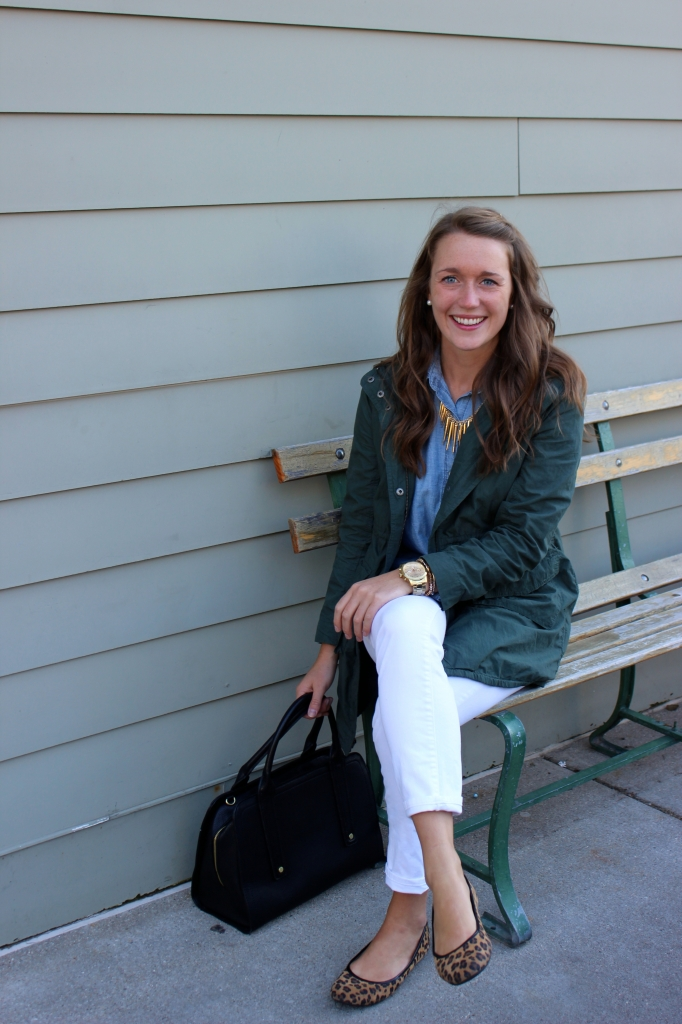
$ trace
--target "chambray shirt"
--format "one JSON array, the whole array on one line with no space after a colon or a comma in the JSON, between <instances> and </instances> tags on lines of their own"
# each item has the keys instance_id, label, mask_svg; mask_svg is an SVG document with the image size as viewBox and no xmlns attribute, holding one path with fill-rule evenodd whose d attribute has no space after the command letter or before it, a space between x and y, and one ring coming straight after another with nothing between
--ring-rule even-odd
<instances>
[{"instance_id":1,"label":"chambray shirt","mask_svg":"<svg viewBox=\"0 0 682 1024\"><path fill-rule=\"evenodd\" d=\"M437 354L428 372L428 381L433 393L436 412L436 423L424 449L424 457L426 468L424 475L416 478L415 490L404 531L402 549L398 564L402 564L406 557L426 556L431 532L457 452L450 449L446 451L444 440L444 427L439 416L439 405L441 401L458 420L464 420L471 416L473 401L471 391L454 401L443 376L439 354Z\"/></svg>"}]
</instances>

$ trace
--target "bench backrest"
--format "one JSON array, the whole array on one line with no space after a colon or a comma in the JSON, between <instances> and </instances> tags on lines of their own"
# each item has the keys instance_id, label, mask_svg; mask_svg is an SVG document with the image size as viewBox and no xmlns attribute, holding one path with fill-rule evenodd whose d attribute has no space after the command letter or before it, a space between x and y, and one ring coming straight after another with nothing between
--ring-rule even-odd
<instances>
[{"instance_id":1,"label":"bench backrest","mask_svg":"<svg viewBox=\"0 0 682 1024\"><path fill-rule=\"evenodd\" d=\"M607 491L608 509L606 516L612 568L619 578L606 577L583 585L575 613L641 594L682 580L682 555L637 568L632 555L621 478L682 462L682 436L616 448L609 421L638 414L682 406L682 379L590 394L586 399L585 424L593 424L600 452L582 457L577 475L576 488L604 482ZM337 543L341 504L345 495L345 479L353 438L346 436L305 444L273 449L273 459L280 483L326 473L334 506L332 510L288 520L294 551L298 553Z\"/></svg>"}]
</instances>

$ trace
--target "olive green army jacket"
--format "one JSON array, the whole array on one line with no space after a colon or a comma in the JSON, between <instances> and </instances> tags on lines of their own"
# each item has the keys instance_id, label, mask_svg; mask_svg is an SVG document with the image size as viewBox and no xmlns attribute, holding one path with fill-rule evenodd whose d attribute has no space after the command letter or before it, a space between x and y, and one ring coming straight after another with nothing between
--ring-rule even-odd
<instances>
[{"instance_id":1,"label":"olive green army jacket","mask_svg":"<svg viewBox=\"0 0 682 1024\"><path fill-rule=\"evenodd\" d=\"M578 409L561 400L559 387L545 399L542 423L527 452L511 459L505 471L480 474L481 444L473 427L462 438L430 536L427 560L435 576L440 600L447 617L443 664L447 675L468 677L496 687L540 686L554 678L568 641L571 613L578 594L577 579L562 547L557 525L571 501L582 447L582 417ZM338 705L337 718L344 750L353 747L358 716L376 697L376 673L364 646L334 631L333 607L353 583L389 571L398 555L416 478L393 455L389 428L393 414L390 368L378 367L363 376L347 476L347 494L342 507L338 547L316 635L317 642L335 644L339 653ZM484 403L476 416L483 437L491 427Z\"/></svg>"}]
</instances>

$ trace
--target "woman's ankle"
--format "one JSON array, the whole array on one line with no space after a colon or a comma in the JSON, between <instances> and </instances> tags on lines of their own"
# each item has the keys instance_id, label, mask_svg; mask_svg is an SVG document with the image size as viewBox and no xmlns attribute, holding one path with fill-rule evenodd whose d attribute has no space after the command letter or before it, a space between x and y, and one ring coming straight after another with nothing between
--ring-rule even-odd
<instances>
[{"instance_id":1,"label":"woman's ankle","mask_svg":"<svg viewBox=\"0 0 682 1024\"><path fill-rule=\"evenodd\" d=\"M394 891L385 918L384 924L413 931L417 928L423 929L427 919L427 914L426 910L428 891L422 894L407 894Z\"/></svg>"}]
</instances>

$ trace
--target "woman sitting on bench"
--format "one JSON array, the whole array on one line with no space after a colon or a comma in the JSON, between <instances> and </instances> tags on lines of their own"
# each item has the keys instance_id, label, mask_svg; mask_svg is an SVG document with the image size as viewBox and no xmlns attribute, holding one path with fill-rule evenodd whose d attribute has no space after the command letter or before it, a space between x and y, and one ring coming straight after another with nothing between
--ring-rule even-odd
<instances>
[{"instance_id":1,"label":"woman sitting on bench","mask_svg":"<svg viewBox=\"0 0 682 1024\"><path fill-rule=\"evenodd\" d=\"M403 292L398 323L399 352L363 376L335 561L318 628L319 656L296 690L298 695L312 691L310 718L327 712L330 701L325 695L339 666L339 725L346 750L354 743L357 715L378 692L372 730L382 770L389 827L386 880L393 894L382 928L332 985L333 999L360 1007L389 997L428 951L427 889L433 892L432 948L440 977L459 985L483 971L491 956L491 943L481 923L475 893L466 878L454 846L452 815L462 813L460 727L520 687L541 685L554 678L569 637L571 612L578 593L576 578L561 544L557 526L571 499L580 456L585 378L573 360L553 346L553 308L541 294L539 269L525 238L497 211L470 207L443 216L430 231Z\"/></svg>"}]
</instances>

